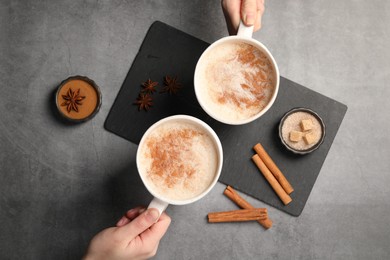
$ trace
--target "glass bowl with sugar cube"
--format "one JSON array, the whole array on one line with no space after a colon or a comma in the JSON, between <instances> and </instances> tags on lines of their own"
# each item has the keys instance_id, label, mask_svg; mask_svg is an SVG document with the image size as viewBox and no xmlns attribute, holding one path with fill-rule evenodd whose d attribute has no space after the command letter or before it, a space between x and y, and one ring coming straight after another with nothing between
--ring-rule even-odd
<instances>
[{"instance_id":1,"label":"glass bowl with sugar cube","mask_svg":"<svg viewBox=\"0 0 390 260\"><path fill-rule=\"evenodd\" d=\"M321 117L317 113L310 109L306 108L298 107L299 108L294 108L287 112L282 118L279 125L279 136L283 144L286 148L294 153L303 155L310 153L318 149L323 142L325 137L325 125Z\"/></svg>"}]
</instances>

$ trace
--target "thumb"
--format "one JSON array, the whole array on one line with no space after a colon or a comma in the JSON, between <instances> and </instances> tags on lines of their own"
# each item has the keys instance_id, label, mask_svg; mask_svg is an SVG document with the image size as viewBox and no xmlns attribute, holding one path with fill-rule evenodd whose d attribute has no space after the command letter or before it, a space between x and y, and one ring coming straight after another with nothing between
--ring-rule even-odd
<instances>
[{"instance_id":1,"label":"thumb","mask_svg":"<svg viewBox=\"0 0 390 260\"><path fill-rule=\"evenodd\" d=\"M246 26L252 26L254 25L256 21L257 11L257 1L255 0L243 0L241 6L241 18L243 22Z\"/></svg>"},{"instance_id":2,"label":"thumb","mask_svg":"<svg viewBox=\"0 0 390 260\"><path fill-rule=\"evenodd\" d=\"M156 222L160 216L159 212L157 209L151 208L149 209L148 209L129 223L121 227L119 227L117 231L119 236L123 239L130 241L132 240L139 235L156 223Z\"/></svg>"}]
</instances>

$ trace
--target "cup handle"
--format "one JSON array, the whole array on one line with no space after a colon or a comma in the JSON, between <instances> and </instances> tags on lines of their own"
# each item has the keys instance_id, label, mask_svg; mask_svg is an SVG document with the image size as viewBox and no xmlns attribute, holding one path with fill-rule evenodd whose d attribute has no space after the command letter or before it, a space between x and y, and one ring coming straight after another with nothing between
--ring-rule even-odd
<instances>
[{"instance_id":1,"label":"cup handle","mask_svg":"<svg viewBox=\"0 0 390 260\"><path fill-rule=\"evenodd\" d=\"M252 38L254 26L248 26L244 25L244 24L240 19L240 24L238 29L237 36L245 37L248 38Z\"/></svg>"},{"instance_id":2,"label":"cup handle","mask_svg":"<svg viewBox=\"0 0 390 260\"><path fill-rule=\"evenodd\" d=\"M149 203L148 209L151 208L155 208L159 211L160 215L163 213L169 204L168 203L161 200L155 197L154 197L150 204Z\"/></svg>"}]
</instances>

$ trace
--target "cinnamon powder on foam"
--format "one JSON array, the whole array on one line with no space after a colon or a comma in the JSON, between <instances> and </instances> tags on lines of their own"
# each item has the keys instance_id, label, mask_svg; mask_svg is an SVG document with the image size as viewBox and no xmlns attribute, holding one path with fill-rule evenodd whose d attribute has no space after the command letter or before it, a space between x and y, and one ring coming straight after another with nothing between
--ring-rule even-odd
<instances>
[{"instance_id":1,"label":"cinnamon powder on foam","mask_svg":"<svg viewBox=\"0 0 390 260\"><path fill-rule=\"evenodd\" d=\"M188 181L197 170L187 161L191 156L182 151L189 151L192 144L193 137L203 134L190 129L182 129L180 130L175 130L160 137L150 138L147 143L147 147L149 148L152 161L150 169L150 174L155 175L163 179L166 185L170 188L184 179L184 185L188 187Z\"/></svg>"},{"instance_id":2,"label":"cinnamon powder on foam","mask_svg":"<svg viewBox=\"0 0 390 260\"><path fill-rule=\"evenodd\" d=\"M259 105L259 101L265 98L264 89L267 85L263 83L273 84L272 80L266 75L270 73L268 70L266 74L264 67L269 70L271 66L270 64L267 64L267 57L263 54L256 48L248 44L244 44L248 46L240 46L236 53L238 62L252 69L258 69L254 72L244 71L239 72L246 81L239 84L243 90L250 93L251 99L243 95L237 95L236 92L229 90L225 91L219 99L220 103L225 103L227 98L229 99L238 106L240 106L240 104L244 104L246 108L255 107Z\"/></svg>"},{"instance_id":3,"label":"cinnamon powder on foam","mask_svg":"<svg viewBox=\"0 0 390 260\"><path fill-rule=\"evenodd\" d=\"M206 190L214 180L218 165L218 153L213 140L204 130L190 123L178 122L167 122L159 126L149 134L141 148L140 152L142 156L140 160L141 172L146 177L145 181L149 184L153 191L166 198L177 200L184 200L196 197Z\"/></svg>"},{"instance_id":4,"label":"cinnamon powder on foam","mask_svg":"<svg viewBox=\"0 0 390 260\"><path fill-rule=\"evenodd\" d=\"M212 68L208 69L208 79L214 81L214 90L217 94L216 101L222 105L231 104L240 109L246 109L253 110L255 114L262 110L270 100L274 89L275 80L274 71L268 58L258 49L250 44L242 43L236 43L234 53L227 58L223 58L213 64L216 66L223 66L225 71L222 74L220 69ZM223 44L220 48L224 48Z\"/></svg>"}]
</instances>

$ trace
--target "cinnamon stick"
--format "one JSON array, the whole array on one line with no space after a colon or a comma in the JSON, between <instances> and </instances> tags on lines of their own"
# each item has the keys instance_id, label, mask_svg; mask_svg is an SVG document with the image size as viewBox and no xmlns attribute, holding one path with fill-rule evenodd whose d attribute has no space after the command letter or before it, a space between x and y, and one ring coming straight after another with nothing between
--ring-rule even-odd
<instances>
[{"instance_id":1,"label":"cinnamon stick","mask_svg":"<svg viewBox=\"0 0 390 260\"><path fill-rule=\"evenodd\" d=\"M289 204L292 200L291 198L282 187L275 177L270 171L259 156L260 155L256 154L252 157L252 159L257 166L259 168L263 175L269 183L279 197L285 205Z\"/></svg>"},{"instance_id":2,"label":"cinnamon stick","mask_svg":"<svg viewBox=\"0 0 390 260\"><path fill-rule=\"evenodd\" d=\"M231 186L227 186L224 192L224 196L225 195L240 207L244 209L253 209L254 207L248 202L239 195ZM261 219L257 220L261 226L262 225L265 229L267 229L271 228L273 223L271 219L268 217L268 213L266 219Z\"/></svg>"},{"instance_id":3,"label":"cinnamon stick","mask_svg":"<svg viewBox=\"0 0 390 260\"><path fill-rule=\"evenodd\" d=\"M260 143L257 143L253 148L259 156L264 163L275 177L283 188L287 194L291 194L294 190L290 183L288 181L269 155Z\"/></svg>"},{"instance_id":4,"label":"cinnamon stick","mask_svg":"<svg viewBox=\"0 0 390 260\"><path fill-rule=\"evenodd\" d=\"M267 217L267 213L266 209L262 208L255 208L251 209L244 209L228 211L220 212L213 212L208 214L208 220L210 223L231 222L249 221L256 220L264 219Z\"/></svg>"}]
</instances>

